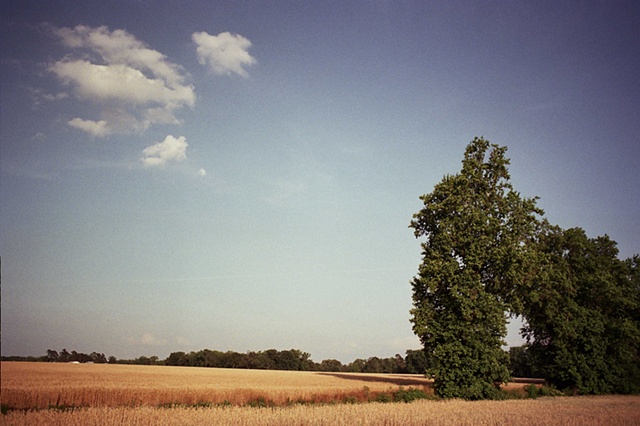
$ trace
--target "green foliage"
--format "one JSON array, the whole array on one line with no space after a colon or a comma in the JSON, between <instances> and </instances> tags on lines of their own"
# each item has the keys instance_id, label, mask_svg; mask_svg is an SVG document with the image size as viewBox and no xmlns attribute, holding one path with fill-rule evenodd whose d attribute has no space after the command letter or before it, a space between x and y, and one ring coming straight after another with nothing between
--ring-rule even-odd
<instances>
[{"instance_id":1,"label":"green foliage","mask_svg":"<svg viewBox=\"0 0 640 426\"><path fill-rule=\"evenodd\" d=\"M296 349L280 351L271 348L265 351L249 351L245 354L232 351L223 352L215 350L204 349L187 353L183 352L173 352L163 361L164 365L221 368L312 371L374 373L407 373L407 360L397 353L394 357L385 358L371 357L367 359L356 359L352 363L344 365L338 360L332 359L324 360L320 363L313 362L310 358L310 354ZM123 363L157 363L157 357L141 357L131 361L117 361Z\"/></svg>"},{"instance_id":2,"label":"green foliage","mask_svg":"<svg viewBox=\"0 0 640 426\"><path fill-rule=\"evenodd\" d=\"M412 388L405 389L401 386L398 390L390 392L382 392L375 395L375 397L369 399L369 401L386 403L397 402L403 402L408 403L420 399L426 399L431 398L424 391L420 389Z\"/></svg>"},{"instance_id":3,"label":"green foliage","mask_svg":"<svg viewBox=\"0 0 640 426\"><path fill-rule=\"evenodd\" d=\"M549 397L562 396L563 394L562 392L556 389L551 385L552 386L543 385L539 390L539 395L543 397Z\"/></svg>"},{"instance_id":4,"label":"green foliage","mask_svg":"<svg viewBox=\"0 0 640 426\"><path fill-rule=\"evenodd\" d=\"M255 352L251 351L244 354L231 351L224 352L206 349L191 353L177 352L171 353L168 358L164 361L165 365L206 367L229 368L263 369L276 370L297 370L302 371L313 370L313 364L308 353L295 349L280 351L274 349L270 349L266 351Z\"/></svg>"},{"instance_id":5,"label":"green foliage","mask_svg":"<svg viewBox=\"0 0 640 426\"><path fill-rule=\"evenodd\" d=\"M544 386L538 386L534 384L527 384L524 388L526 398L535 399L539 397L550 397L561 396L564 394L559 391L552 386L542 385Z\"/></svg>"},{"instance_id":6,"label":"green foliage","mask_svg":"<svg viewBox=\"0 0 640 426\"><path fill-rule=\"evenodd\" d=\"M422 210L415 214L411 223L416 237L427 237L422 244L422 260L417 277L412 282L414 307L411 312L414 331L422 341L426 353L433 362L428 366L427 373L435 377L434 385L438 396L471 399L499 398L499 384L509 380L508 355L501 349L506 332L506 311L517 313L523 310L521 289L536 271L535 252L529 248L539 225L536 215L543 213L535 205L535 199L523 199L512 188L507 168L509 161L504 155L507 148L493 145L481 138L477 138L467 146L460 174L446 176L434 188L433 192L420 197L424 204Z\"/></svg>"},{"instance_id":7,"label":"green foliage","mask_svg":"<svg viewBox=\"0 0 640 426\"><path fill-rule=\"evenodd\" d=\"M405 363L406 367L406 373L413 374L425 374L426 371L434 365L434 361L428 357L424 350L407 350L406 353Z\"/></svg>"},{"instance_id":8,"label":"green foliage","mask_svg":"<svg viewBox=\"0 0 640 426\"><path fill-rule=\"evenodd\" d=\"M393 397L392 395L388 393L383 392L378 394L377 394L375 398L372 400L375 402L388 403L393 402Z\"/></svg>"},{"instance_id":9,"label":"green foliage","mask_svg":"<svg viewBox=\"0 0 640 426\"><path fill-rule=\"evenodd\" d=\"M339 360L331 359L326 359L328 360L323 360L318 366L317 370L320 371L333 372L337 372L342 371L344 367L340 361Z\"/></svg>"},{"instance_id":10,"label":"green foliage","mask_svg":"<svg viewBox=\"0 0 640 426\"><path fill-rule=\"evenodd\" d=\"M539 389L537 385L533 384L529 384L524 387L525 394L527 398L534 399L538 398L539 394Z\"/></svg>"},{"instance_id":11,"label":"green foliage","mask_svg":"<svg viewBox=\"0 0 640 426\"><path fill-rule=\"evenodd\" d=\"M394 392L393 393L393 402L403 402L407 403L415 400L422 399L427 399L430 397L424 391L420 389L412 388L405 389L401 387L401 388Z\"/></svg>"},{"instance_id":12,"label":"green foliage","mask_svg":"<svg viewBox=\"0 0 640 426\"><path fill-rule=\"evenodd\" d=\"M15 361L38 362L76 362L85 363L89 362L96 363L107 363L108 361L106 356L102 353L92 352L91 354L81 353L74 350L69 353L65 348L59 354L56 350L48 349L46 355L41 357L23 356L18 356L2 357L1 361Z\"/></svg>"},{"instance_id":13,"label":"green foliage","mask_svg":"<svg viewBox=\"0 0 640 426\"><path fill-rule=\"evenodd\" d=\"M0 356L0 361L24 362L48 362L48 360L46 356L34 357L36 356Z\"/></svg>"},{"instance_id":14,"label":"green foliage","mask_svg":"<svg viewBox=\"0 0 640 426\"><path fill-rule=\"evenodd\" d=\"M616 243L607 236L589 239L581 228L565 230L555 227L549 227L540 237L539 248L544 255L544 264L528 295L526 306L527 324L523 331L529 341L533 363L543 374L546 380L565 392L583 394L626 393L640 393L640 287L638 279L638 257L624 261L618 260Z\"/></svg>"},{"instance_id":15,"label":"green foliage","mask_svg":"<svg viewBox=\"0 0 640 426\"><path fill-rule=\"evenodd\" d=\"M513 347L509 347L509 358L510 362L509 367L510 373L513 377L526 378L542 378L542 375L534 363L528 346Z\"/></svg>"},{"instance_id":16,"label":"green foliage","mask_svg":"<svg viewBox=\"0 0 640 426\"><path fill-rule=\"evenodd\" d=\"M356 397L352 396L348 396L344 398L343 402L346 404L356 404L358 401Z\"/></svg>"}]
</instances>

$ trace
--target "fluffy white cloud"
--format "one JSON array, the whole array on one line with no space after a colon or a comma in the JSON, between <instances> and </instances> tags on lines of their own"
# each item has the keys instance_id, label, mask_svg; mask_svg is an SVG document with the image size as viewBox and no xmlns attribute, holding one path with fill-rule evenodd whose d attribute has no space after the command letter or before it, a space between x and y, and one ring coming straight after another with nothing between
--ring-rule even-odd
<instances>
[{"instance_id":1,"label":"fluffy white cloud","mask_svg":"<svg viewBox=\"0 0 640 426\"><path fill-rule=\"evenodd\" d=\"M164 80L149 78L139 70L123 64L103 65L97 65L85 60L77 60L73 61L60 61L49 67L64 83L73 85L77 95L83 98L101 102L114 100L119 102L143 105L152 103L168 105L172 103L176 106L183 105L193 105L194 98L191 89L181 86L174 88L169 87Z\"/></svg>"},{"instance_id":2,"label":"fluffy white cloud","mask_svg":"<svg viewBox=\"0 0 640 426\"><path fill-rule=\"evenodd\" d=\"M163 141L149 146L143 150L143 156L142 161L145 167L160 166L164 166L167 162L172 161L178 162L186 159L186 150L188 145L184 136L176 138L169 134Z\"/></svg>"},{"instance_id":3,"label":"fluffy white cloud","mask_svg":"<svg viewBox=\"0 0 640 426\"><path fill-rule=\"evenodd\" d=\"M111 31L105 26L94 28L83 26L72 28L62 28L54 31L66 46L80 52L83 56L76 58L69 56L50 65L48 69L66 85L72 88L75 95L81 99L107 106L101 113L100 120L91 120L80 118L75 118L69 121L70 125L85 131L95 136L105 136L111 133L127 133L143 131L153 124L160 123L176 124L180 122L174 113L185 106L192 107L195 102L195 94L192 86L185 84L181 67L168 61L161 53L148 47L124 30Z\"/></svg>"},{"instance_id":4,"label":"fluffy white cloud","mask_svg":"<svg viewBox=\"0 0 640 426\"><path fill-rule=\"evenodd\" d=\"M156 50L150 49L132 35L124 30L117 30L111 31L105 26L95 28L79 25L72 29L68 28L59 29L54 31L69 48L88 48L99 54L105 62L129 64L133 67L149 71L167 82L170 86L175 86L184 82L179 66L166 61L166 57Z\"/></svg>"},{"instance_id":5,"label":"fluffy white cloud","mask_svg":"<svg viewBox=\"0 0 640 426\"><path fill-rule=\"evenodd\" d=\"M213 36L205 32L192 33L192 40L196 43L197 47L196 51L199 61L203 65L207 65L213 73L221 75L235 73L246 78L248 75L243 66L248 66L256 63L256 59L249 55L247 49L251 46L251 42L243 36L226 32Z\"/></svg>"},{"instance_id":6,"label":"fluffy white cloud","mask_svg":"<svg viewBox=\"0 0 640 426\"><path fill-rule=\"evenodd\" d=\"M198 171L198 176L202 176L203 177L207 175L207 173L205 169L204 168L200 168Z\"/></svg>"}]
</instances>

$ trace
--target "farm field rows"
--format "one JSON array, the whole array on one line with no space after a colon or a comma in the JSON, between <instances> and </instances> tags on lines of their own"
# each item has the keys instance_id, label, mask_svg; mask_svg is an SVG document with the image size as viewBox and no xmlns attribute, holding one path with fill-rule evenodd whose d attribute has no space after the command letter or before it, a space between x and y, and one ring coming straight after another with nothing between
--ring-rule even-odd
<instances>
[{"instance_id":1,"label":"farm field rows","mask_svg":"<svg viewBox=\"0 0 640 426\"><path fill-rule=\"evenodd\" d=\"M102 424L171 425L218 424L223 425L477 425L509 424L530 425L640 425L640 396L565 397L498 401L422 400L409 403L376 403L350 404L340 403L365 401L377 393L397 390L399 386L417 388L430 392L430 381L420 376L251 370L231 370L181 367L31 363L2 362L1 404L14 408L2 416L0 422L5 425L85 425ZM259 400L275 406L261 407L249 406ZM509 384L512 389L523 385Z\"/></svg>"}]
</instances>

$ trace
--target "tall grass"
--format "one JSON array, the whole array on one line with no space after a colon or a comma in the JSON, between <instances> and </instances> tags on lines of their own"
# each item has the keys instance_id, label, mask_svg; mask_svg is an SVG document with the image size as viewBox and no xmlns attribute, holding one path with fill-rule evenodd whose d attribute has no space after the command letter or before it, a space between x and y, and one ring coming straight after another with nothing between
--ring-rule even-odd
<instances>
[{"instance_id":1,"label":"tall grass","mask_svg":"<svg viewBox=\"0 0 640 426\"><path fill-rule=\"evenodd\" d=\"M26 409L56 407L112 407L127 406L216 405L260 405L277 406L298 403L363 402L374 398L381 393L391 393L401 386L410 386L432 394L430 381L418 375L384 375L282 371L215 369L180 367L83 364L28 363L4 362L2 366L2 404L15 409Z\"/></svg>"},{"instance_id":2,"label":"tall grass","mask_svg":"<svg viewBox=\"0 0 640 426\"><path fill-rule=\"evenodd\" d=\"M3 408L0 423L8 425L98 425L120 424L153 425L190 425L209 424L232 425L483 425L506 424L533 425L545 424L578 425L623 425L640 424L640 396L572 397L469 402L461 401L415 401L405 404L344 404L368 401L410 401L433 393L428 380L417 375L387 375L215 369L175 367L110 365L91 365L2 362L1 399ZM524 383L507 385L510 392L523 392Z\"/></svg>"},{"instance_id":3,"label":"tall grass","mask_svg":"<svg viewBox=\"0 0 640 426\"><path fill-rule=\"evenodd\" d=\"M427 425L447 426L452 425L563 425L567 426L598 425L640 425L640 396L605 396L601 397L566 397L500 401L484 401L470 402L457 400L441 401L417 401L406 404L385 404L381 403L324 405L300 405L272 408L230 407L192 408L117 407L103 407L69 410L12 411L1 417L4 425L63 425L67 426L133 424L140 426L163 425L330 425L396 425L400 426Z\"/></svg>"}]
</instances>

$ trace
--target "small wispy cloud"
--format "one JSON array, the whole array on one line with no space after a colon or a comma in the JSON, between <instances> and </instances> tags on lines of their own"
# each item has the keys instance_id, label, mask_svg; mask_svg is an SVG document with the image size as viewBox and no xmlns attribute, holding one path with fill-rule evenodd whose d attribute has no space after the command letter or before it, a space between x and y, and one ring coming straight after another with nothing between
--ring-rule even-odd
<instances>
[{"instance_id":1,"label":"small wispy cloud","mask_svg":"<svg viewBox=\"0 0 640 426\"><path fill-rule=\"evenodd\" d=\"M143 154L142 161L145 167L163 166L168 162L179 162L185 160L187 157L186 152L188 145L184 136L175 137L171 135L167 135L163 141L149 146L143 150ZM199 170L204 171L204 169Z\"/></svg>"},{"instance_id":2,"label":"small wispy cloud","mask_svg":"<svg viewBox=\"0 0 640 426\"><path fill-rule=\"evenodd\" d=\"M46 136L45 134L41 132L38 132L31 137L31 141L38 142L42 142L46 140Z\"/></svg>"},{"instance_id":3,"label":"small wispy cloud","mask_svg":"<svg viewBox=\"0 0 640 426\"><path fill-rule=\"evenodd\" d=\"M159 338L150 333L145 333L138 337L133 337L131 336L127 339L129 343L133 344L149 346L160 346L165 345L169 342L163 338Z\"/></svg>"},{"instance_id":4,"label":"small wispy cloud","mask_svg":"<svg viewBox=\"0 0 640 426\"><path fill-rule=\"evenodd\" d=\"M153 335L149 333L146 333L142 335L141 339L141 343L145 345L163 345L167 344L167 340L162 338L158 338Z\"/></svg>"},{"instance_id":5,"label":"small wispy cloud","mask_svg":"<svg viewBox=\"0 0 640 426\"><path fill-rule=\"evenodd\" d=\"M68 121L69 125L97 137L102 137L115 133L128 133L144 131L153 124L180 124L175 114L184 107L194 107L195 95L193 86L185 84L185 74L181 67L168 61L164 55L148 47L125 30L111 30L104 26L95 28L80 25L73 28L62 28L52 30L63 44L72 50L72 54L49 65L48 70L70 89L77 98L104 107L98 118L77 117ZM60 99L63 94L52 95Z\"/></svg>"},{"instance_id":6,"label":"small wispy cloud","mask_svg":"<svg viewBox=\"0 0 640 426\"><path fill-rule=\"evenodd\" d=\"M200 64L205 65L215 74L220 75L229 75L234 73L244 77L249 77L244 67L252 65L258 62L248 53L248 49L252 44L248 39L240 35L224 32L214 36L204 32L197 32L192 34L192 39L197 45L196 53Z\"/></svg>"},{"instance_id":7,"label":"small wispy cloud","mask_svg":"<svg viewBox=\"0 0 640 426\"><path fill-rule=\"evenodd\" d=\"M66 92L49 93L39 88L28 87L27 89L29 92L32 102L34 108L38 107L44 102L50 102L59 101L68 98L69 94Z\"/></svg>"},{"instance_id":8,"label":"small wispy cloud","mask_svg":"<svg viewBox=\"0 0 640 426\"><path fill-rule=\"evenodd\" d=\"M190 344L190 343L185 337L181 336L177 336L175 339L175 343L182 346Z\"/></svg>"},{"instance_id":9,"label":"small wispy cloud","mask_svg":"<svg viewBox=\"0 0 640 426\"><path fill-rule=\"evenodd\" d=\"M66 122L71 126L81 130L93 136L98 137L103 137L109 134L110 130L105 120L93 121L95 120L86 120L79 118L74 118Z\"/></svg>"}]
</instances>

